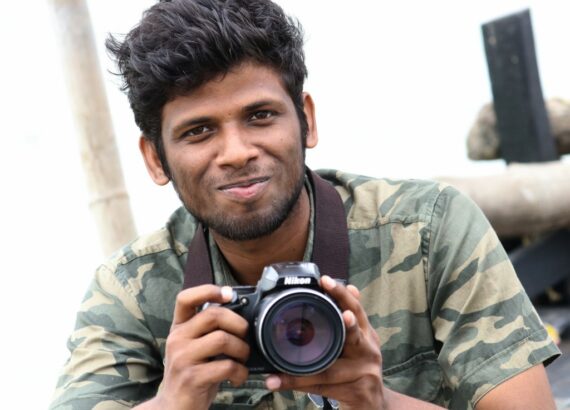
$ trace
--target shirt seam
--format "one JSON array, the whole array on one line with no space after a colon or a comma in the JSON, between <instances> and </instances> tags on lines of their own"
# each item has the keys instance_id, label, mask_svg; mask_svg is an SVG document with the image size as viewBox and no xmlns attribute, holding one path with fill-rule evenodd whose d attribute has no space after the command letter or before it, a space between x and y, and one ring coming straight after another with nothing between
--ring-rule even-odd
<instances>
[{"instance_id":1,"label":"shirt seam","mask_svg":"<svg viewBox=\"0 0 570 410\"><path fill-rule=\"evenodd\" d=\"M140 258L167 251L171 252L178 257L180 257L188 253L188 248L176 240L174 236L168 227L163 227L146 235L141 236L123 247L118 254L110 257L106 264L107 265L112 265L117 267L126 265ZM138 248L135 253L132 249L133 245L139 240L160 234L162 235L159 238L141 248Z\"/></svg>"},{"instance_id":2,"label":"shirt seam","mask_svg":"<svg viewBox=\"0 0 570 410\"><path fill-rule=\"evenodd\" d=\"M431 225L435 208L443 192L449 189L451 186L445 186L435 193L426 201L428 203L422 212L418 212L412 215L402 215L394 214L386 216L379 215L366 221L356 220L351 217L350 212L347 215L347 219L348 229L355 230L359 230L374 229L386 225L395 223L398 224L409 224L421 222ZM429 203L430 199L433 203L430 207Z\"/></svg>"},{"instance_id":3,"label":"shirt seam","mask_svg":"<svg viewBox=\"0 0 570 410\"><path fill-rule=\"evenodd\" d=\"M431 349L425 349L427 350L418 353L414 355L402 363L400 363L389 368L383 370L383 376L389 377L397 374L401 372L415 367L416 364L421 363L426 360L432 360L437 363L437 354Z\"/></svg>"},{"instance_id":4,"label":"shirt seam","mask_svg":"<svg viewBox=\"0 0 570 410\"><path fill-rule=\"evenodd\" d=\"M117 266L125 265L130 263L142 257L146 257L154 254L158 254L167 251L174 253L178 257L189 251L187 250L182 251L177 249L169 244L152 244L154 245L149 245L144 248L140 250L140 254L135 254L132 252L125 254L120 257L116 259Z\"/></svg>"},{"instance_id":5,"label":"shirt seam","mask_svg":"<svg viewBox=\"0 0 570 410\"><path fill-rule=\"evenodd\" d=\"M432 303L429 292L430 264L429 259L434 230L434 216L440 199L445 191L446 191L451 187L446 186L435 195L433 203L430 209L429 216L426 209L425 221L426 219L426 231L425 235L422 235L422 253L424 257L424 277L426 289L427 303L427 307L430 313L430 318L431 316Z\"/></svg>"}]
</instances>

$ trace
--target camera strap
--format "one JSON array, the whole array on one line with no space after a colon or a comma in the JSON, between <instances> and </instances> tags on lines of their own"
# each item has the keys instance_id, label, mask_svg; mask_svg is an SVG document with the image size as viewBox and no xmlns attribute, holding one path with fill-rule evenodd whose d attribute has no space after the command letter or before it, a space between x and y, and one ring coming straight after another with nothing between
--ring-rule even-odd
<instances>
[{"instance_id":1,"label":"camera strap","mask_svg":"<svg viewBox=\"0 0 570 410\"><path fill-rule=\"evenodd\" d=\"M317 265L322 273L338 279L348 280L349 245L346 215L342 200L336 189L328 182L309 169L307 175L313 189L315 211L314 230L314 243L311 261ZM187 260L184 273L184 284L183 289L200 285L214 283L214 276L210 259L209 250L204 228L200 223L189 247Z\"/></svg>"}]
</instances>

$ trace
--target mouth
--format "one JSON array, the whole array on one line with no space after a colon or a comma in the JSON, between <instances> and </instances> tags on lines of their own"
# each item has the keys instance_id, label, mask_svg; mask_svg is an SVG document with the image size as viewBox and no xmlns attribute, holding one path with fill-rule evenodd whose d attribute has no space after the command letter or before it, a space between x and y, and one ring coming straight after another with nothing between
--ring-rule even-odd
<instances>
[{"instance_id":1,"label":"mouth","mask_svg":"<svg viewBox=\"0 0 570 410\"><path fill-rule=\"evenodd\" d=\"M246 188L252 186L256 184L263 183L269 180L269 177L259 177L257 178L252 178L245 180L235 182L218 187L218 189L222 191L229 190L236 188Z\"/></svg>"},{"instance_id":2,"label":"mouth","mask_svg":"<svg viewBox=\"0 0 570 410\"><path fill-rule=\"evenodd\" d=\"M261 194L271 178L267 177L258 177L256 178L251 178L234 182L220 186L218 190L236 200L249 200L253 199Z\"/></svg>"}]
</instances>

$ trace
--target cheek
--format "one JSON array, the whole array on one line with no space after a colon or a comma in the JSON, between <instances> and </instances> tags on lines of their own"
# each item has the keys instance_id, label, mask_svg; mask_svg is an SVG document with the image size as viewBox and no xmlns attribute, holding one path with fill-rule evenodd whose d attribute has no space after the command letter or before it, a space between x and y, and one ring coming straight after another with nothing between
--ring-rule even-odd
<instances>
[{"instance_id":1,"label":"cheek","mask_svg":"<svg viewBox=\"0 0 570 410\"><path fill-rule=\"evenodd\" d=\"M288 161L292 164L304 166L304 154L303 156L304 149L303 144L300 138L296 138L294 142L288 146Z\"/></svg>"},{"instance_id":2,"label":"cheek","mask_svg":"<svg viewBox=\"0 0 570 410\"><path fill-rule=\"evenodd\" d=\"M176 186L178 193L184 197L192 196L195 191L200 188L198 182L202 178L202 174L199 169L192 164L187 160L185 161L180 158L174 158L169 163L170 170L172 181Z\"/></svg>"},{"instance_id":3,"label":"cheek","mask_svg":"<svg viewBox=\"0 0 570 410\"><path fill-rule=\"evenodd\" d=\"M282 155L286 155L286 159L290 161L296 161L303 149L303 142L298 131L291 129L288 134L283 134L278 137L277 142L274 147L274 150Z\"/></svg>"},{"instance_id":4,"label":"cheek","mask_svg":"<svg viewBox=\"0 0 570 410\"><path fill-rule=\"evenodd\" d=\"M196 179L203 176L207 172L210 162L204 154L198 150L185 147L180 147L176 153L170 152L168 154L169 165L173 174L178 175L186 179Z\"/></svg>"}]
</instances>

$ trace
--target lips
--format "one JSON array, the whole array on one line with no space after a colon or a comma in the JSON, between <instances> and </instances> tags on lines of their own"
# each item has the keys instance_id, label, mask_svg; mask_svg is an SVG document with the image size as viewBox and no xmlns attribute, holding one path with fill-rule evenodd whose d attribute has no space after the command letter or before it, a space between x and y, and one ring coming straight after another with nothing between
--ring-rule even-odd
<instances>
[{"instance_id":1,"label":"lips","mask_svg":"<svg viewBox=\"0 0 570 410\"><path fill-rule=\"evenodd\" d=\"M251 178L246 180L235 182L218 187L219 190L227 190L237 188L243 188L251 186L260 183L266 182L270 178L268 177L260 177L256 178Z\"/></svg>"},{"instance_id":2,"label":"lips","mask_svg":"<svg viewBox=\"0 0 570 410\"><path fill-rule=\"evenodd\" d=\"M268 177L259 177L257 178L250 178L246 180L238 181L223 185L217 189L231 198L239 201L256 199L264 190L270 178Z\"/></svg>"}]
</instances>

